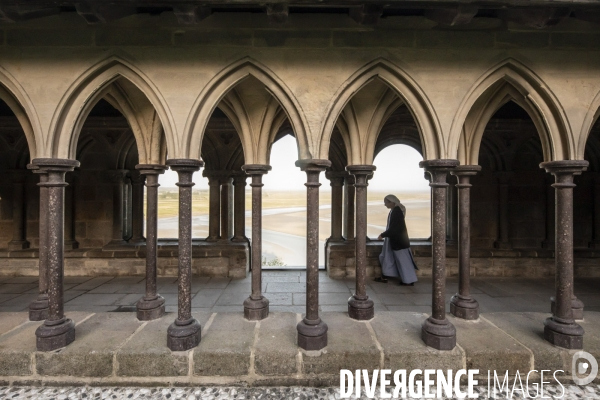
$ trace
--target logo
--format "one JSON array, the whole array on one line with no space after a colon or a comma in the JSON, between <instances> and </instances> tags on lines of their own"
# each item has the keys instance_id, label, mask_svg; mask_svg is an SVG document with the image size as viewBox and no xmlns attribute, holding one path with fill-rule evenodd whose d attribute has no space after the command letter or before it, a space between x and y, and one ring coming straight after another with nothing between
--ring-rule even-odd
<instances>
[{"instance_id":1,"label":"logo","mask_svg":"<svg viewBox=\"0 0 600 400\"><path fill-rule=\"evenodd\" d=\"M595 379L598 374L598 364L595 358L591 354L584 351L579 351L574 354L572 361L572 378L575 383L579 385L586 385L590 383Z\"/></svg>"}]
</instances>

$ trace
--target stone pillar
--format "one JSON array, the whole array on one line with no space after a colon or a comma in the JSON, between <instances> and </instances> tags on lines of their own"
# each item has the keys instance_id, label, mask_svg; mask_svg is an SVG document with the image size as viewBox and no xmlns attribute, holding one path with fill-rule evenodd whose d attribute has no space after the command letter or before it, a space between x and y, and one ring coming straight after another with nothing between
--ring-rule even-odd
<instances>
[{"instance_id":1,"label":"stone pillar","mask_svg":"<svg viewBox=\"0 0 600 400\"><path fill-rule=\"evenodd\" d=\"M70 250L77 249L79 244L76 240L75 231L75 209L76 205L75 196L75 189L78 178L78 173L74 172L71 177L66 181L70 184L65 189L65 250Z\"/></svg>"},{"instance_id":2,"label":"stone pillar","mask_svg":"<svg viewBox=\"0 0 600 400\"><path fill-rule=\"evenodd\" d=\"M146 242L144 235L144 187L146 179L146 175L140 171L130 171L132 190L132 236L128 243L140 245ZM160 166L160 173L164 172L164 166ZM141 168L141 164L135 167L137 168ZM150 172L154 171L154 169L150 167Z\"/></svg>"},{"instance_id":3,"label":"stone pillar","mask_svg":"<svg viewBox=\"0 0 600 400\"><path fill-rule=\"evenodd\" d=\"M550 250L554 250L555 244L555 236L554 238L555 230L555 190L552 186L553 181L552 176L548 176L545 180L546 186L546 230L546 238L542 243L542 247Z\"/></svg>"},{"instance_id":4,"label":"stone pillar","mask_svg":"<svg viewBox=\"0 0 600 400\"><path fill-rule=\"evenodd\" d=\"M191 310L192 260L192 189L194 185L192 181L193 173L197 171L204 165L203 161L192 159L169 159L166 163L170 168L178 173L179 179L177 186L179 186L179 235L178 260L179 264L178 275L178 315L176 320L168 327L167 345L171 351L186 351L198 345L201 339L201 327L198 321L192 317Z\"/></svg>"},{"instance_id":5,"label":"stone pillar","mask_svg":"<svg viewBox=\"0 0 600 400\"><path fill-rule=\"evenodd\" d=\"M470 294L470 189L472 185L470 183L470 177L476 175L482 168L478 165L466 165L457 167L450 173L457 177L458 182L455 186L458 191L458 250L459 272L459 292L453 296L450 303L450 310L452 314L458 318L469 320L476 320L479 316L479 307L478 303Z\"/></svg>"},{"instance_id":6,"label":"stone pillar","mask_svg":"<svg viewBox=\"0 0 600 400\"><path fill-rule=\"evenodd\" d=\"M232 240L234 242L247 242L248 240L245 233L245 191L247 175L245 172L235 173L233 182L234 188L234 236Z\"/></svg>"},{"instance_id":7,"label":"stone pillar","mask_svg":"<svg viewBox=\"0 0 600 400\"><path fill-rule=\"evenodd\" d=\"M41 321L48 318L48 278L47 274L48 252L48 189L46 185L48 178L45 170L40 170L35 164L29 164L27 167L40 176L40 183L37 185L40 187L39 208L39 251L38 249L39 265L38 296L29 306L29 321Z\"/></svg>"},{"instance_id":8,"label":"stone pillar","mask_svg":"<svg viewBox=\"0 0 600 400\"><path fill-rule=\"evenodd\" d=\"M509 239L509 216L508 207L509 185L509 179L512 174L509 172L497 172L498 182L498 195L499 203L498 216L499 216L498 238L494 244L494 247L500 249L510 249L511 245Z\"/></svg>"},{"instance_id":9,"label":"stone pillar","mask_svg":"<svg viewBox=\"0 0 600 400\"><path fill-rule=\"evenodd\" d=\"M241 167L252 179L251 188L252 186L252 229L251 252L251 268L252 290L251 294L244 302L244 315L247 320L261 320L269 316L269 300L262 295L262 189L263 185L262 180L262 176L272 169L270 165L254 164L248 164Z\"/></svg>"},{"instance_id":10,"label":"stone pillar","mask_svg":"<svg viewBox=\"0 0 600 400\"><path fill-rule=\"evenodd\" d=\"M432 307L432 315L422 324L422 338L426 345L439 350L452 350L456 344L456 329L447 319L445 313L446 252L446 229L447 175L450 170L456 168L459 164L458 160L446 159L425 160L419 164L430 176L432 215Z\"/></svg>"},{"instance_id":11,"label":"stone pillar","mask_svg":"<svg viewBox=\"0 0 600 400\"><path fill-rule=\"evenodd\" d=\"M24 189L25 171L16 170L10 172L13 179L13 196L12 200L13 216L13 223L14 223L12 240L8 244L8 251L27 249L31 245L26 239L26 205L24 193Z\"/></svg>"},{"instance_id":12,"label":"stone pillar","mask_svg":"<svg viewBox=\"0 0 600 400\"><path fill-rule=\"evenodd\" d=\"M448 200L447 211L448 215L447 232L447 246L457 246L459 243L459 232L459 219L458 212L459 208L458 201L458 189L453 179L448 179L450 180L448 188Z\"/></svg>"},{"instance_id":13,"label":"stone pillar","mask_svg":"<svg viewBox=\"0 0 600 400\"><path fill-rule=\"evenodd\" d=\"M203 175L208 178L209 188L209 234L205 241L212 242L219 240L220 236L220 180L217 174L213 171L206 171L205 169Z\"/></svg>"},{"instance_id":14,"label":"stone pillar","mask_svg":"<svg viewBox=\"0 0 600 400\"><path fill-rule=\"evenodd\" d=\"M80 164L77 160L40 158L34 159L32 163L47 174L48 180L40 184L48 189L48 206L45 210L48 214L40 216L40 220L47 219L48 227L47 233L48 281L48 300L49 304L48 317L40 327L35 331L38 351L51 351L66 346L75 339L75 326L72 320L65 317L64 312L63 282L64 264L64 189L67 184L65 180L65 173L71 171Z\"/></svg>"},{"instance_id":15,"label":"stone pillar","mask_svg":"<svg viewBox=\"0 0 600 400\"><path fill-rule=\"evenodd\" d=\"M220 180L221 186L221 205L220 209L221 227L221 233L220 240L229 241L233 236L233 187L232 183L233 179L230 175L226 175Z\"/></svg>"},{"instance_id":16,"label":"stone pillar","mask_svg":"<svg viewBox=\"0 0 600 400\"><path fill-rule=\"evenodd\" d=\"M124 181L127 171L123 170L110 171L110 179L113 185L113 212L112 210L113 220L112 239L108 245L111 246L120 246L128 244L124 239L124 196L125 192L124 187Z\"/></svg>"},{"instance_id":17,"label":"stone pillar","mask_svg":"<svg viewBox=\"0 0 600 400\"><path fill-rule=\"evenodd\" d=\"M342 234L343 216L343 199L344 181L347 174L344 172L327 171L325 176L330 180L331 190L331 235L328 242L343 242L344 238Z\"/></svg>"},{"instance_id":18,"label":"stone pillar","mask_svg":"<svg viewBox=\"0 0 600 400\"><path fill-rule=\"evenodd\" d=\"M600 249L600 177L597 173L592 182L593 186L593 202L594 206L593 213L593 231L592 240L589 244L589 247L593 249Z\"/></svg>"},{"instance_id":19,"label":"stone pillar","mask_svg":"<svg viewBox=\"0 0 600 400\"><path fill-rule=\"evenodd\" d=\"M345 177L344 190L344 230L343 235L347 241L354 241L355 237L355 214L355 189L354 185L355 183L355 179L353 175L348 175Z\"/></svg>"},{"instance_id":20,"label":"stone pillar","mask_svg":"<svg viewBox=\"0 0 600 400\"><path fill-rule=\"evenodd\" d=\"M576 323L574 319L573 306L576 299L573 289L573 201L574 175L578 175L588 167L589 163L583 160L566 160L540 163L540 167L555 176L555 182L552 186L556 189L556 218L555 238L556 288L555 305L552 316L545 321L544 335L545 339L554 345L569 349L582 349L584 331L582 327ZM580 305L583 313L583 304Z\"/></svg>"},{"instance_id":21,"label":"stone pillar","mask_svg":"<svg viewBox=\"0 0 600 400\"><path fill-rule=\"evenodd\" d=\"M137 318L142 321L154 320L163 316L165 312L165 299L157 293L157 220L159 175L164 173L166 166L157 164L140 164L135 167L139 172L136 182L145 182L147 189L146 232L147 237L146 242L146 285L145 296L136 303ZM139 217L143 216L143 201L137 213ZM143 231L139 234L143 239ZM143 199L143 186L141 189Z\"/></svg>"},{"instance_id":22,"label":"stone pillar","mask_svg":"<svg viewBox=\"0 0 600 400\"><path fill-rule=\"evenodd\" d=\"M296 161L296 165L306 172L307 176L307 216L307 251L306 274L306 314L304 318L297 326L299 347L305 350L319 350L326 347L328 326L319 318L319 274L318 270L319 266L319 189L320 185L319 180L319 174L331 166L330 160L308 159Z\"/></svg>"},{"instance_id":23,"label":"stone pillar","mask_svg":"<svg viewBox=\"0 0 600 400\"><path fill-rule=\"evenodd\" d=\"M366 254L367 220L367 181L376 169L374 165L352 165L346 167L347 171L355 177L356 203L356 229L355 248L356 286L355 293L348 299L348 311L350 318L358 320L368 320L374 318L374 304L366 293L366 269L367 265Z\"/></svg>"}]
</instances>

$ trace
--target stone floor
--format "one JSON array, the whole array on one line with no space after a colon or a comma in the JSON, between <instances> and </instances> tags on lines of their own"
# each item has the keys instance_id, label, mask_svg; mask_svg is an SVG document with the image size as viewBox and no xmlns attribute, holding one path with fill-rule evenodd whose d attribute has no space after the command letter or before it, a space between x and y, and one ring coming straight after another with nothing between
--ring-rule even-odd
<instances>
[{"instance_id":1,"label":"stone floor","mask_svg":"<svg viewBox=\"0 0 600 400\"><path fill-rule=\"evenodd\" d=\"M143 294L145 289L144 276L117 277L105 276L101 277L65 277L65 312L76 311L100 312L131 311ZM527 312L549 312L549 297L554 294L554 279L498 278L472 278L472 294L478 300L482 313L510 311ZM192 290L193 296L192 303L193 311L228 312L240 312L243 302L250 292L250 277L238 280L220 278L194 277ZM398 286L393 280L386 284L369 281L367 287L368 294L374 302L378 311L395 311L430 312L431 296L431 278L423 278L413 287ZM305 271L264 271L263 276L263 292L270 302L270 311L301 313L305 311ZM0 312L26 311L29 303L37 297L37 277L0 277ZM321 271L320 276L320 311L347 311L347 301L353 290L354 280L331 280ZM576 279L575 290L577 295L584 303L587 311L600 311L600 278ZM158 291L166 299L167 312L175 312L177 303L177 286L176 277L159 277L158 282ZM449 278L446 291L447 301L457 290L457 278Z\"/></svg>"},{"instance_id":2,"label":"stone floor","mask_svg":"<svg viewBox=\"0 0 600 400\"><path fill-rule=\"evenodd\" d=\"M264 388L215 387L175 388L162 388L92 387L53 387L49 388L31 387L0 387L0 399L29 400L48 400L53 399L60 400L85 398L90 399L180 399L194 400L199 399L222 400L229 399L248 400L271 399L276 400L291 399L306 400L311 399L336 400L341 398L339 388L274 387ZM565 389L565 395L559 398L566 400L573 400L586 399L595 400L600 399L600 385L590 385L586 387L567 385ZM546 387L548 399L554 393L562 394L561 389L553 386ZM479 394L479 398L488 398L486 389L480 390L474 390ZM522 399L523 397L517 393L512 399ZM373 399L381 399L378 394ZM357 399L353 395L350 399Z\"/></svg>"}]
</instances>

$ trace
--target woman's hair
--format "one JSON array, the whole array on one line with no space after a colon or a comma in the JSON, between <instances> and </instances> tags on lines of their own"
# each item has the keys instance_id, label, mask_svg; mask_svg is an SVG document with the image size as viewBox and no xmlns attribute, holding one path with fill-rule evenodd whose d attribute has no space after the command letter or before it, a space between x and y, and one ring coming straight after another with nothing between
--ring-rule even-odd
<instances>
[{"instance_id":1,"label":"woman's hair","mask_svg":"<svg viewBox=\"0 0 600 400\"><path fill-rule=\"evenodd\" d=\"M384 199L395 204L395 206L399 206L405 216L406 212L406 208L395 195L389 194L391 195L387 195Z\"/></svg>"}]
</instances>

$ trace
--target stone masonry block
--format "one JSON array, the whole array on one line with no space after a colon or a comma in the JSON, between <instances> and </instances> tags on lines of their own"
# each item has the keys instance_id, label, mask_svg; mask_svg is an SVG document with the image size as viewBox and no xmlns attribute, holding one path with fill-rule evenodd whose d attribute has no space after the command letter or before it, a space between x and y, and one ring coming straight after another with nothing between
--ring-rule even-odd
<instances>
[{"instance_id":1,"label":"stone masonry block","mask_svg":"<svg viewBox=\"0 0 600 400\"><path fill-rule=\"evenodd\" d=\"M180 46L217 46L221 47L234 46L252 46L252 31L244 29L229 29L225 31L221 30L204 30L187 30L181 33L176 33L174 37L175 45Z\"/></svg>"},{"instance_id":2,"label":"stone masonry block","mask_svg":"<svg viewBox=\"0 0 600 400\"><path fill-rule=\"evenodd\" d=\"M329 47L331 42L331 31L327 30L316 30L312 31L306 30L300 30L296 31L292 30L257 30L254 34L254 46L259 47L280 47L303 48L309 47L312 48L318 48Z\"/></svg>"},{"instance_id":3,"label":"stone masonry block","mask_svg":"<svg viewBox=\"0 0 600 400\"><path fill-rule=\"evenodd\" d=\"M95 40L97 46L163 46L172 44L171 38L172 34L170 30L158 29L136 28L118 28L112 27L110 28L101 28L97 30Z\"/></svg>"},{"instance_id":4,"label":"stone masonry block","mask_svg":"<svg viewBox=\"0 0 600 400\"><path fill-rule=\"evenodd\" d=\"M203 336L199 345L194 351L193 359L194 365L194 374L204 376L234 376L247 375L250 367L250 361L251 347L254 341L255 322L246 321L240 313L221 313L216 315L211 325Z\"/></svg>"},{"instance_id":5,"label":"stone masonry block","mask_svg":"<svg viewBox=\"0 0 600 400\"><path fill-rule=\"evenodd\" d=\"M275 313L271 312L268 318L261 321L255 348L255 369L257 374L262 375L294 375L297 371L296 360L296 356L298 352L296 324L296 315L292 313Z\"/></svg>"},{"instance_id":6,"label":"stone masonry block","mask_svg":"<svg viewBox=\"0 0 600 400\"><path fill-rule=\"evenodd\" d=\"M474 36L472 32L466 31L457 31L439 30L435 31L420 31L416 32L416 39L417 47L422 48L490 48L494 46L494 37L492 33L488 32L478 32Z\"/></svg>"},{"instance_id":7,"label":"stone masonry block","mask_svg":"<svg viewBox=\"0 0 600 400\"><path fill-rule=\"evenodd\" d=\"M415 33L411 31L385 30L378 29L369 31L333 31L333 45L336 47L356 47L361 48L370 47L389 47L393 48L404 47L415 47Z\"/></svg>"},{"instance_id":8,"label":"stone masonry block","mask_svg":"<svg viewBox=\"0 0 600 400\"><path fill-rule=\"evenodd\" d=\"M88 29L71 30L61 29L13 29L7 31L7 44L10 46L92 46L93 29Z\"/></svg>"}]
</instances>

